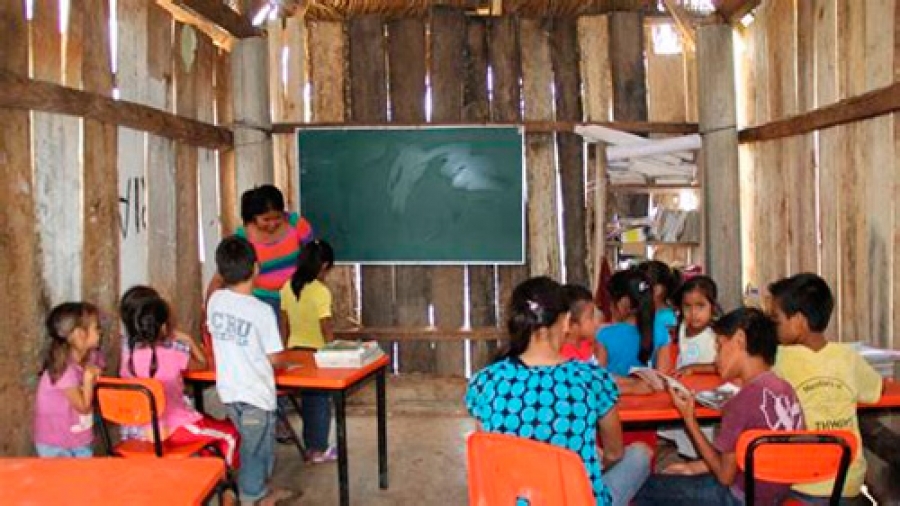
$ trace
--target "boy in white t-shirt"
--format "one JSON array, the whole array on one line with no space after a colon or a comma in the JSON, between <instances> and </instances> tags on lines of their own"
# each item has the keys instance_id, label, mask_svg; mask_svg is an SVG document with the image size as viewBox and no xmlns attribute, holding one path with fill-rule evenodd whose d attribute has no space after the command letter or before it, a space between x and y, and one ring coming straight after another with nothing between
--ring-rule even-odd
<instances>
[{"instance_id":1,"label":"boy in white t-shirt","mask_svg":"<svg viewBox=\"0 0 900 506\"><path fill-rule=\"evenodd\" d=\"M219 275L224 279L225 288L213 292L207 304L207 325L211 333L216 363L217 390L220 398L227 408L229 417L241 434L240 454L241 464L238 476L238 488L242 504L272 504L291 495L288 490L268 489L266 484L274 467L274 438L276 395L272 355L283 350L277 322L271 308L252 295L253 281L260 270L253 247L243 238L232 236L221 241L216 251L216 262Z\"/></svg>"}]
</instances>

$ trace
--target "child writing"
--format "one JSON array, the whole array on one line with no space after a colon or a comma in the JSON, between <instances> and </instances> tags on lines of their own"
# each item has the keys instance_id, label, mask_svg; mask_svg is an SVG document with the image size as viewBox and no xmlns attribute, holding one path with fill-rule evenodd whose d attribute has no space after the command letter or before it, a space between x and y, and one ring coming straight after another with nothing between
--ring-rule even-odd
<instances>
[{"instance_id":1,"label":"child writing","mask_svg":"<svg viewBox=\"0 0 900 506\"><path fill-rule=\"evenodd\" d=\"M695 506L708 504L735 506L744 504L743 495L744 477L738 469L735 455L737 441L742 433L750 429L794 430L803 429L803 417L793 387L769 370L775 360L778 343L774 323L764 314L756 308L742 308L729 313L713 324L718 346L716 365L720 375L726 380L741 380L743 387L722 409L721 428L713 443L704 435L695 416L695 402L692 395L670 388L672 400L684 419L686 429L694 442L701 459L693 462L672 464L660 474L651 476L637 495L635 502L639 505ZM788 486L757 481L756 505L776 505L788 493Z\"/></svg>"},{"instance_id":2,"label":"child writing","mask_svg":"<svg viewBox=\"0 0 900 506\"><path fill-rule=\"evenodd\" d=\"M593 296L588 289L580 285L569 284L563 287L566 297L570 316L568 330L565 335L563 343L560 349L560 355L568 359L573 359L585 362L597 363L596 357L599 347L596 336L599 325L596 307Z\"/></svg>"},{"instance_id":3,"label":"child writing","mask_svg":"<svg viewBox=\"0 0 900 506\"><path fill-rule=\"evenodd\" d=\"M95 383L101 371L95 366L86 364L89 353L98 346L100 338L99 325L99 313L96 307L88 303L67 302L53 308L46 320L46 325L49 341L37 388L33 432L37 455L41 457L77 457L86 458L92 456L93 424L92 407Z\"/></svg>"},{"instance_id":4,"label":"child writing","mask_svg":"<svg viewBox=\"0 0 900 506\"><path fill-rule=\"evenodd\" d=\"M538 277L521 282L513 291L507 326L510 336L508 348L494 363L478 372L470 381L466 395L467 408L486 431L515 435L559 446L575 452L581 457L592 485L597 505L627 505L649 472L650 451L645 445L637 444L623 447L622 430L616 406L619 394L609 374L597 365L566 359L558 353L569 322L568 305L561 285L546 277ZM598 450L598 435L603 447L602 455Z\"/></svg>"},{"instance_id":5,"label":"child writing","mask_svg":"<svg viewBox=\"0 0 900 506\"><path fill-rule=\"evenodd\" d=\"M281 291L283 332L288 338L288 346L292 348L320 349L328 342L333 341L331 294L324 282L326 275L334 265L334 254L330 245L321 239L309 243L301 250L296 269L290 281ZM303 436L307 451L306 459L313 463L322 463L337 460L336 449L328 445L331 416L330 394L315 392L302 392L301 397L301 417L303 421Z\"/></svg>"},{"instance_id":6,"label":"child writing","mask_svg":"<svg viewBox=\"0 0 900 506\"><path fill-rule=\"evenodd\" d=\"M769 286L773 304L773 313L780 343L775 371L794 386L797 391L808 427L813 430L828 429L843 429L851 431L860 440L857 410L857 402L875 403L880 399L883 386L882 378L853 348L845 344L829 343L823 334L828 325L834 302L831 291L822 277L809 273L803 273L775 282ZM865 453L860 451L850 466L842 494L846 498L842 503L854 503L848 498L858 498L866 469ZM794 494L811 504L827 504L833 485L833 481L794 486ZM864 497L859 497L860 504L868 504Z\"/></svg>"},{"instance_id":7,"label":"child writing","mask_svg":"<svg viewBox=\"0 0 900 506\"><path fill-rule=\"evenodd\" d=\"M283 350L276 316L268 305L253 296L254 279L260 270L253 247L247 240L237 236L222 239L216 250L215 258L218 272L226 288L214 291L207 303L207 325L211 334L216 362L216 385L218 393L241 437L240 450L241 466L238 475L238 490L242 504L253 504L258 501L265 506L273 504L292 495L289 491L281 489L268 490L267 483L274 468L274 438L276 395L273 365L275 354Z\"/></svg>"},{"instance_id":8,"label":"child writing","mask_svg":"<svg viewBox=\"0 0 900 506\"><path fill-rule=\"evenodd\" d=\"M152 378L161 381L165 395L165 410L160 415L161 437L174 443L187 443L196 441L213 442L231 469L239 467L237 452L240 436L232 423L203 416L194 410L185 402L182 375L192 359L201 364L205 362L204 354L189 335L171 330L169 305L159 297L138 298L132 292L131 297L124 297L121 304L127 338L120 365L120 376L124 378ZM147 427L139 428L141 438L148 439ZM179 347L172 346L174 342L180 343Z\"/></svg>"}]
</instances>

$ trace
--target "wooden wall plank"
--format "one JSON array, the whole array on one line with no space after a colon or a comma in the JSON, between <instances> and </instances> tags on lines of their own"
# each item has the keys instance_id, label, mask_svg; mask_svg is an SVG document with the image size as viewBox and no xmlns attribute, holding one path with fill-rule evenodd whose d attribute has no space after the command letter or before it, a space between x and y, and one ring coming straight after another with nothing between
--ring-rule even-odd
<instances>
[{"instance_id":1,"label":"wooden wall plank","mask_svg":"<svg viewBox=\"0 0 900 506\"><path fill-rule=\"evenodd\" d=\"M176 248L178 260L175 266L177 296L173 301L180 328L199 336L200 325L198 309L202 303L201 288L202 284L197 227L199 220L198 188L199 184L198 167L198 148L182 143L176 143L176 186L175 198L176 212ZM174 75L176 90L176 114L196 119L198 112L197 90L198 86L198 33L193 26L176 23L175 28Z\"/></svg>"},{"instance_id":2,"label":"wooden wall plank","mask_svg":"<svg viewBox=\"0 0 900 506\"><path fill-rule=\"evenodd\" d=\"M427 70L426 58L425 25L424 20L415 18L405 18L389 22L387 26L389 36L387 45L389 68L391 121L425 123L426 74ZM429 311L431 300L431 273L429 267L408 265L394 267L396 307L396 323L400 326L426 326L430 324ZM405 342L399 344L400 372L414 372L433 373L436 369L435 347L429 342ZM415 194L409 204L416 207L427 207L428 203L416 200ZM371 34L376 39L380 38L380 34ZM364 305L369 301L363 300Z\"/></svg>"},{"instance_id":3,"label":"wooden wall plank","mask_svg":"<svg viewBox=\"0 0 900 506\"><path fill-rule=\"evenodd\" d=\"M285 81L287 76L282 63L282 58L286 45L286 21L280 18L275 20L269 20L266 25L266 38L268 53L268 70L269 96L271 119L273 123L285 121L283 108L286 91ZM273 178L275 186L281 189L285 195L285 199L289 209L293 208L289 202L296 199L289 193L289 161L282 156L287 139L281 135L272 137L273 149Z\"/></svg>"},{"instance_id":4,"label":"wooden wall plank","mask_svg":"<svg viewBox=\"0 0 900 506\"><path fill-rule=\"evenodd\" d=\"M487 80L488 70L487 25L483 19L468 17L466 21L466 53L463 100L463 120L475 122L485 122L490 119L491 109L488 94ZM467 266L469 298L469 322L472 327L484 327L498 325L498 303L496 296L497 269L493 266ZM471 343L470 362L471 372L477 371L488 364L497 351L496 343L478 340Z\"/></svg>"},{"instance_id":5,"label":"wooden wall plank","mask_svg":"<svg viewBox=\"0 0 900 506\"><path fill-rule=\"evenodd\" d=\"M819 225L821 235L820 260L820 274L837 295L840 284L840 273L841 267L839 229L839 154L843 148L840 127L822 130L818 133L819 141L819 204L820 208ZM815 42L815 86L816 108L838 101L837 48L837 4L835 0L814 0ZM841 334L841 301L838 296L833 316L825 334L831 339L837 339Z\"/></svg>"},{"instance_id":6,"label":"wooden wall plank","mask_svg":"<svg viewBox=\"0 0 900 506\"><path fill-rule=\"evenodd\" d=\"M364 121L374 124L387 122L387 101L385 53L383 33L383 22L380 16L368 15L352 19L349 23L350 91L350 119L354 121ZM396 322L396 289L392 266L362 266L360 274L361 280L361 318L364 326L393 326ZM381 342L382 348L390 354L392 345L388 342Z\"/></svg>"},{"instance_id":7,"label":"wooden wall plank","mask_svg":"<svg viewBox=\"0 0 900 506\"><path fill-rule=\"evenodd\" d=\"M527 201L526 239L529 274L533 276L545 275L558 280L562 278L558 222L557 177L554 156L553 136L549 134L525 134L525 155L528 196ZM519 37L522 59L522 92L525 105L524 120L549 120L553 118L553 98L551 94L553 75L550 54L549 35L543 21L529 19L519 22Z\"/></svg>"},{"instance_id":8,"label":"wooden wall plank","mask_svg":"<svg viewBox=\"0 0 900 506\"><path fill-rule=\"evenodd\" d=\"M653 27L657 24L672 24L670 20L655 20L645 25L646 65L648 116L651 121L672 122L687 122L687 107L686 88L688 80L686 73L685 58L683 53L669 54L658 54L653 46L652 33Z\"/></svg>"},{"instance_id":9,"label":"wooden wall plank","mask_svg":"<svg viewBox=\"0 0 900 506\"><path fill-rule=\"evenodd\" d=\"M638 12L618 12L610 13L609 44L613 90L613 108L615 120L646 121L648 117L646 77L644 57L643 15Z\"/></svg>"},{"instance_id":10,"label":"wooden wall plank","mask_svg":"<svg viewBox=\"0 0 900 506\"><path fill-rule=\"evenodd\" d=\"M591 281L588 275L588 266L591 260L587 253L586 238L584 234L586 217L585 196L585 169L583 155L584 147L582 138L575 133L559 132L556 137L557 143L563 218L563 239L565 246L565 282L590 286ZM566 121L583 121L583 116L580 89L577 26L574 19L559 18L553 22L550 34L551 42L551 57L554 79L556 119Z\"/></svg>"},{"instance_id":11,"label":"wooden wall plank","mask_svg":"<svg viewBox=\"0 0 900 506\"><path fill-rule=\"evenodd\" d=\"M583 94L584 117L588 121L608 121L611 116L612 84L609 57L609 24L607 15L579 17L577 21L581 79ZM605 191L600 194L596 191L588 192L587 208L592 210L585 219L585 237L587 238L586 257L590 260L588 276L588 286L593 292L598 278L598 266L605 249ZM607 172L598 173L596 168L598 164L593 162L594 170L587 179L588 185L605 186ZM602 195L603 199L598 199L596 195ZM596 146L594 156L596 161Z\"/></svg>"},{"instance_id":12,"label":"wooden wall plank","mask_svg":"<svg viewBox=\"0 0 900 506\"><path fill-rule=\"evenodd\" d=\"M891 292L893 297L891 306L893 310L900 301L900 227L896 227L900 222L900 204L898 204L899 195L895 186L893 197L894 209L893 260L892 288ZM894 35L893 81L900 81L900 1L895 2L893 37ZM894 316L891 337L888 347L895 349L900 349L900 318ZM900 113L893 113L894 144L895 155L900 153ZM900 178L900 163L895 158L893 170L895 178Z\"/></svg>"},{"instance_id":13,"label":"wooden wall plank","mask_svg":"<svg viewBox=\"0 0 900 506\"><path fill-rule=\"evenodd\" d=\"M208 149L198 149L197 177L199 186L198 209L202 240L199 246L201 264L200 291L198 295L202 298L206 287L216 271L215 250L222 238L217 187L218 179L216 151ZM217 57L217 50L213 42L205 33L199 32L197 36L196 67L195 78L197 114L197 119L211 124L215 124L215 99L214 76Z\"/></svg>"},{"instance_id":14,"label":"wooden wall plank","mask_svg":"<svg viewBox=\"0 0 900 506\"><path fill-rule=\"evenodd\" d=\"M36 227L40 235L43 280L52 305L81 297L81 271L70 266L81 264L82 238L82 207L80 198L71 198L81 194L81 169L76 138L66 138L64 131L78 131L81 123L76 119L48 113L34 112L32 117L36 212ZM32 78L57 84L62 83L62 36L60 30L59 2L47 0L35 2L31 35L33 52L39 56L33 60Z\"/></svg>"},{"instance_id":15,"label":"wooden wall plank","mask_svg":"<svg viewBox=\"0 0 900 506\"><path fill-rule=\"evenodd\" d=\"M118 217L120 236L120 286L123 292L135 284L149 284L148 255L146 168L145 145L148 134L120 126L118 130L117 162L119 183ZM147 2L140 0L118 0L117 5L117 20L119 33L128 35L118 39L116 81L120 98L140 103L147 103L148 57L148 35L147 31L148 13Z\"/></svg>"},{"instance_id":16,"label":"wooden wall plank","mask_svg":"<svg viewBox=\"0 0 900 506\"><path fill-rule=\"evenodd\" d=\"M306 45L307 31L304 23L297 16L287 19L285 36L286 50L286 64L285 89L282 99L281 112L285 121L304 121L305 102L304 93L306 85ZM285 193L291 209L299 209L299 180L298 153L295 134L286 136L277 136L275 140L279 141L280 150L276 145L276 157L280 157L288 173L285 179Z\"/></svg>"},{"instance_id":17,"label":"wooden wall plank","mask_svg":"<svg viewBox=\"0 0 900 506\"><path fill-rule=\"evenodd\" d=\"M311 109L313 121L344 121L347 114L344 99L344 91L346 78L344 51L346 47L343 23L315 21L307 25L309 56L309 81L311 85ZM357 304L357 295L359 288L355 283L357 277L356 266L336 266L326 280L333 297L333 311L335 327L339 329L359 325L360 319ZM385 352L390 352L390 348L385 348Z\"/></svg>"},{"instance_id":18,"label":"wooden wall plank","mask_svg":"<svg viewBox=\"0 0 900 506\"><path fill-rule=\"evenodd\" d=\"M6 260L0 263L0 303L5 309L0 314L0 341L5 351L0 358L0 366L5 372L0 379L0 389L3 401L0 405L0 454L24 456L32 453L31 425L25 421L32 419L33 387L37 381L35 365L39 363L39 354L46 339L41 331L46 302L41 280L39 244L33 221L35 198L33 185L29 112L21 110L0 109L0 205L4 209L5 217L0 223L0 254ZM2 2L0 6L0 24L3 28L4 43L0 45L0 69L24 76L28 74L29 43L23 2Z\"/></svg>"},{"instance_id":19,"label":"wooden wall plank","mask_svg":"<svg viewBox=\"0 0 900 506\"><path fill-rule=\"evenodd\" d=\"M86 300L94 301L100 307L111 310L117 307L119 291L119 242L109 239L118 235L118 189L116 163L117 132L115 127L95 120L85 119L83 125L83 154L84 248L82 261L83 295ZM85 90L111 96L112 88L112 76L110 67L109 24L109 3L102 0L84 0L84 35L83 83ZM109 356L115 364L118 357L118 333L109 339L113 351ZM80 5L74 2L70 8L75 9Z\"/></svg>"},{"instance_id":20,"label":"wooden wall plank","mask_svg":"<svg viewBox=\"0 0 900 506\"><path fill-rule=\"evenodd\" d=\"M149 236L148 240L149 276L151 285L170 301L176 296L176 273L172 266L177 264L176 221L175 199L171 197L176 192L175 171L175 143L169 139L149 134L147 161L148 218ZM148 64L149 78L147 83L148 105L167 111L174 111L172 41L174 25L169 13L152 3L149 8L147 25L148 41Z\"/></svg>"},{"instance_id":21,"label":"wooden wall plank","mask_svg":"<svg viewBox=\"0 0 900 506\"><path fill-rule=\"evenodd\" d=\"M267 40L263 36L238 40L231 51L232 73L232 84L234 103L234 121L233 126L236 163L241 169L237 172L237 189L239 193L263 184L270 184L274 182L274 168L272 142L269 133L272 119L270 107L269 86L268 80L259 77L269 75L268 46Z\"/></svg>"},{"instance_id":22,"label":"wooden wall plank","mask_svg":"<svg viewBox=\"0 0 900 506\"><path fill-rule=\"evenodd\" d=\"M520 83L521 75L521 56L518 37L518 19L513 17L490 18L487 36L488 46L488 60L492 73L491 121L518 121L522 120ZM507 305L513 289L528 276L527 258L524 266L497 266L499 321L504 323L507 318Z\"/></svg>"},{"instance_id":23,"label":"wooden wall plank","mask_svg":"<svg viewBox=\"0 0 900 506\"><path fill-rule=\"evenodd\" d=\"M466 72L466 16L461 10L437 6L431 10L430 63L430 74L432 109L431 121L462 121L464 108L464 83L460 79ZM434 324L439 328L462 328L465 324L465 268L456 266L431 268L431 299L434 309ZM443 376L465 376L465 342L436 342L436 374Z\"/></svg>"},{"instance_id":24,"label":"wooden wall plank","mask_svg":"<svg viewBox=\"0 0 900 506\"><path fill-rule=\"evenodd\" d=\"M791 187L804 190L794 193L791 212L793 237L797 244L797 265L794 271L817 272L819 266L818 221L816 202L818 193L816 174L814 134L796 137L794 170L792 176ZM800 113L809 111L815 107L815 36L814 5L812 1L802 1L796 3L797 54L796 58L797 76L797 109Z\"/></svg>"},{"instance_id":25,"label":"wooden wall plank","mask_svg":"<svg viewBox=\"0 0 900 506\"><path fill-rule=\"evenodd\" d=\"M240 223L235 170L235 159L234 150L217 150L219 181L219 211L221 222L221 233L223 237L232 233ZM231 70L230 53L218 48L215 66L215 97L216 123L221 126L229 126L233 120L233 115L231 87Z\"/></svg>"}]
</instances>

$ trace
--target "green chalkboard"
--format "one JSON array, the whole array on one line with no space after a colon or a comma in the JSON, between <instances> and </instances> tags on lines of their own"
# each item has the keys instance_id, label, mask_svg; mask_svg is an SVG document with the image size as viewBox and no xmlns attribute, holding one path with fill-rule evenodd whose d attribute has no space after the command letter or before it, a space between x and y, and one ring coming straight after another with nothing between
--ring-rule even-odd
<instances>
[{"instance_id":1,"label":"green chalkboard","mask_svg":"<svg viewBox=\"0 0 900 506\"><path fill-rule=\"evenodd\" d=\"M475 263L522 263L524 258L523 136L519 128L457 127L430 128L338 129L315 128L298 131L300 208L319 236L333 244L337 261L348 263L403 263L426 264Z\"/></svg>"}]
</instances>

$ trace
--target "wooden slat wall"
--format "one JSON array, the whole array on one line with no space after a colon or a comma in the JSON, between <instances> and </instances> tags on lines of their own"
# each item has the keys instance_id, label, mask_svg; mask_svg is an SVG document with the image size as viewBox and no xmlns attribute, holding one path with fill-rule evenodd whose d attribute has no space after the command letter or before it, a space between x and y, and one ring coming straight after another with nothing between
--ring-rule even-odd
<instances>
[{"instance_id":1,"label":"wooden slat wall","mask_svg":"<svg viewBox=\"0 0 900 506\"><path fill-rule=\"evenodd\" d=\"M752 163L752 176L757 184L752 195L757 217L744 235L756 238L754 265L744 270L750 282L762 287L782 276L803 271L817 271L830 283L838 302L828 334L833 339L867 341L877 345L896 346L895 314L897 263L896 118L883 116L806 135L744 145L741 169L745 174ZM746 123L756 125L825 106L896 82L897 0L858 2L843 0L818 0L811 2L782 2L767 0L757 10L757 22L750 26L743 39L749 44L744 64L749 69L743 83L755 82L754 92L743 94L744 109L753 111Z\"/></svg>"},{"instance_id":2,"label":"wooden slat wall","mask_svg":"<svg viewBox=\"0 0 900 506\"><path fill-rule=\"evenodd\" d=\"M29 113L23 110L0 109L0 205L4 209L5 217L0 223L0 254L5 259L16 259L16 263L5 260L0 263L0 303L4 309L0 314L0 341L5 351L0 357L0 365L4 372L0 380L3 401L0 413L0 453L7 455L26 455L31 449L30 423L33 398L34 370L38 363L38 355L43 343L42 325L45 293L42 286L38 237L34 227L33 211L35 204L34 183L32 179L31 128ZM3 28L4 43L0 45L0 69L24 76L28 74L29 49L28 30L25 19L24 2L2 2L0 6L0 24Z\"/></svg>"}]
</instances>

